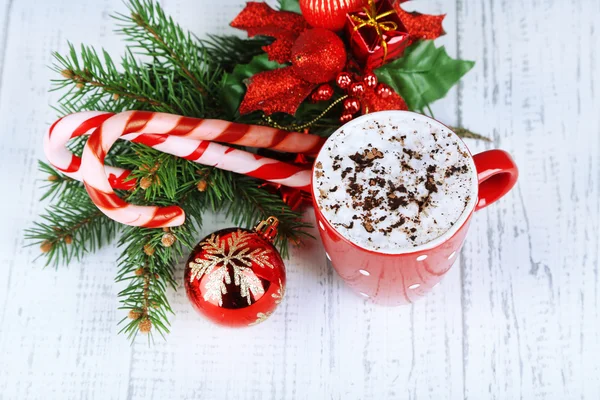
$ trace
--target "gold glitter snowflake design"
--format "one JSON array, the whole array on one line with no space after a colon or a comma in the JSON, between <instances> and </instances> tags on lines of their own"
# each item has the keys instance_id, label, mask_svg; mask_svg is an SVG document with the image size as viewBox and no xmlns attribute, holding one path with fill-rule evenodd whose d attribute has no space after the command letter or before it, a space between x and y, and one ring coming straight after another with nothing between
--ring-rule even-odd
<instances>
[{"instance_id":1,"label":"gold glitter snowflake design","mask_svg":"<svg viewBox=\"0 0 600 400\"><path fill-rule=\"evenodd\" d=\"M275 304L280 304L285 294L285 288L282 284L281 279L279 279L279 287L276 293L273 293L272 296L275 300Z\"/></svg>"},{"instance_id":2,"label":"gold glitter snowflake design","mask_svg":"<svg viewBox=\"0 0 600 400\"><path fill-rule=\"evenodd\" d=\"M272 315L273 311L268 311L270 312L263 313L261 312L257 313L257 319L253 322L248 325L250 326L255 325L260 323L264 321L270 317Z\"/></svg>"},{"instance_id":3,"label":"gold glitter snowflake design","mask_svg":"<svg viewBox=\"0 0 600 400\"><path fill-rule=\"evenodd\" d=\"M279 288L278 288L276 293L272 293L272 295L271 295L275 300L275 304L280 304L285 294L285 288L282 284L281 279L279 279ZM264 313L261 312L257 313L257 319L253 322L248 325L250 326L255 325L264 321L269 317L272 315L273 311L268 311L270 312Z\"/></svg>"},{"instance_id":4,"label":"gold glitter snowflake design","mask_svg":"<svg viewBox=\"0 0 600 400\"><path fill-rule=\"evenodd\" d=\"M253 235L247 231L236 230L226 241L221 239L219 235L213 234L201 244L205 254L205 259L197 258L188 264L191 270L190 283L195 279L200 279L203 275L208 274L208 279L203 298L207 301L217 301L220 306L222 305L222 296L227 293L226 284L231 284L231 275L228 269L229 265L233 273L233 281L235 285L240 287L240 294L247 299L248 305L251 305L251 294L256 297L264 294L264 289L260 280L251 269L253 262L262 267L274 268L269 259L269 250L257 248L251 251L248 242Z\"/></svg>"}]
</instances>

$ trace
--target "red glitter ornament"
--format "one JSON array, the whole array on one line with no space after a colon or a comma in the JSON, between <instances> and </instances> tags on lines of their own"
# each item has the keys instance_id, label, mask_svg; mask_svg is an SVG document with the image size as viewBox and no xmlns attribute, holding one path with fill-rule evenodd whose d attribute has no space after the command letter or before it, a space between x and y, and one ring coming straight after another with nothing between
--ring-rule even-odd
<instances>
[{"instance_id":1,"label":"red glitter ornament","mask_svg":"<svg viewBox=\"0 0 600 400\"><path fill-rule=\"evenodd\" d=\"M271 243L276 234L278 220L274 217L270 217L252 230L237 228L231 228L218 231L204 238L193 251L188 260L185 271L184 282L188 298L198 311L212 321L221 325L236 327L252 325L263 321L271 315L284 296L286 277L284 264L278 252Z\"/></svg>"},{"instance_id":2,"label":"red glitter ornament","mask_svg":"<svg viewBox=\"0 0 600 400\"><path fill-rule=\"evenodd\" d=\"M336 83L341 89L345 89L349 88L352 83L352 75L346 72L342 72L338 74L336 79Z\"/></svg>"},{"instance_id":3,"label":"red glitter ornament","mask_svg":"<svg viewBox=\"0 0 600 400\"><path fill-rule=\"evenodd\" d=\"M365 84L361 82L355 82L357 83L353 83L350 87L350 92L353 96L357 96L357 97L361 95L365 92Z\"/></svg>"},{"instance_id":4,"label":"red glitter ornament","mask_svg":"<svg viewBox=\"0 0 600 400\"><path fill-rule=\"evenodd\" d=\"M377 76L373 73L372 72L365 74L363 77L363 81L368 88L375 88L377 85L378 81Z\"/></svg>"},{"instance_id":5,"label":"red glitter ornament","mask_svg":"<svg viewBox=\"0 0 600 400\"><path fill-rule=\"evenodd\" d=\"M324 84L320 86L319 86L315 92L314 91L311 97L313 101L328 101L333 96L334 92L334 90L332 86L328 84Z\"/></svg>"},{"instance_id":6,"label":"red glitter ornament","mask_svg":"<svg viewBox=\"0 0 600 400\"><path fill-rule=\"evenodd\" d=\"M352 114L354 114L360 110L361 106L359 101L355 98L350 97L350 98L345 99L343 103L343 106L345 113Z\"/></svg>"},{"instance_id":7,"label":"red glitter ornament","mask_svg":"<svg viewBox=\"0 0 600 400\"><path fill-rule=\"evenodd\" d=\"M346 14L359 9L363 6L364 0L300 0L299 3L302 14L308 23L313 27L325 28L335 31L341 30L344 26L346 19Z\"/></svg>"},{"instance_id":8,"label":"red glitter ornament","mask_svg":"<svg viewBox=\"0 0 600 400\"><path fill-rule=\"evenodd\" d=\"M348 122L353 119L353 115L349 113L344 113L340 116L339 120L340 122L344 124L344 123Z\"/></svg>"},{"instance_id":9,"label":"red glitter ornament","mask_svg":"<svg viewBox=\"0 0 600 400\"><path fill-rule=\"evenodd\" d=\"M333 79L343 68L346 62L346 53L344 44L340 38L330 30L319 28L305 30L293 44L291 52L291 58L294 72L300 77L308 82L317 83L326 82Z\"/></svg>"},{"instance_id":10,"label":"red glitter ornament","mask_svg":"<svg viewBox=\"0 0 600 400\"><path fill-rule=\"evenodd\" d=\"M384 99L390 96L394 93L392 88L385 84L382 83L377 86L376 91L377 96L378 96Z\"/></svg>"}]
</instances>

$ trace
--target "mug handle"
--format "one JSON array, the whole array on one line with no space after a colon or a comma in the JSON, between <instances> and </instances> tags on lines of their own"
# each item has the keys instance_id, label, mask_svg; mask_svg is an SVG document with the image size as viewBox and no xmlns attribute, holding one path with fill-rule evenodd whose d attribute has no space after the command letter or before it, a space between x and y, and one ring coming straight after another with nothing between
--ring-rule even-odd
<instances>
[{"instance_id":1,"label":"mug handle","mask_svg":"<svg viewBox=\"0 0 600 400\"><path fill-rule=\"evenodd\" d=\"M479 189L478 201L475 208L475 212L486 207L499 199L512 189L518 178L518 169L513 159L507 152L498 149L494 149L475 154L473 158L476 168L478 177Z\"/></svg>"}]
</instances>

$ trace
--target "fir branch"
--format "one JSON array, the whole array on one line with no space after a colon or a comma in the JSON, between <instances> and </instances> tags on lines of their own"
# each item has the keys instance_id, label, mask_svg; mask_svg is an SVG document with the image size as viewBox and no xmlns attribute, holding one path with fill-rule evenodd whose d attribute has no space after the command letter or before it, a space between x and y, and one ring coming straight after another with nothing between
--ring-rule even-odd
<instances>
[{"instance_id":1,"label":"fir branch","mask_svg":"<svg viewBox=\"0 0 600 400\"><path fill-rule=\"evenodd\" d=\"M302 221L302 213L291 210L289 206L283 202L280 195L269 192L259 186L263 183L253 178L239 176L234 183L234 199L225 206L226 215L232 218L235 224L247 227L252 227L259 221L274 215L279 221L278 234L275 243L284 258L288 257L288 241L298 246L305 238L314 238L304 229L311 228L310 224Z\"/></svg>"},{"instance_id":2,"label":"fir branch","mask_svg":"<svg viewBox=\"0 0 600 400\"><path fill-rule=\"evenodd\" d=\"M114 62L108 53L103 50L101 58L95 49L82 45L78 54L72 44L69 44L69 55L65 57L55 52L54 57L56 61L53 69L62 75L63 79L53 81L55 90L68 89L59 100L65 111L72 112L86 110L98 110L100 105L107 102L107 98L111 98L118 106L119 111L125 109L152 109L158 111L173 112L177 111L166 101L169 97L169 89L174 83L171 73L158 67L150 65L142 66L129 51L121 60L121 67L123 71L119 72Z\"/></svg>"},{"instance_id":3,"label":"fir branch","mask_svg":"<svg viewBox=\"0 0 600 400\"><path fill-rule=\"evenodd\" d=\"M131 46L138 49L140 53L148 55L160 62L166 61L173 66L175 71L179 71L184 78L190 81L198 92L204 96L209 93L210 83L206 81L207 71L203 62L203 57L199 57L202 53L202 49L198 42L190 33L185 31L168 16L164 12L160 5L150 0L130 0L128 5L131 15L118 14L114 17L121 22L119 32L125 35L127 41L136 43Z\"/></svg>"},{"instance_id":4,"label":"fir branch","mask_svg":"<svg viewBox=\"0 0 600 400\"><path fill-rule=\"evenodd\" d=\"M197 172L201 166L185 159L161 152L153 148L131 142L130 152L116 157L117 162L123 167L132 170L131 177L136 179L139 184L128 196L128 200L142 200L147 203L166 204L172 204L177 201L188 191L195 188L200 179Z\"/></svg>"},{"instance_id":5,"label":"fir branch","mask_svg":"<svg viewBox=\"0 0 600 400\"><path fill-rule=\"evenodd\" d=\"M53 167L42 161L38 161L38 170L47 175L45 183L42 188L46 189L46 191L39 200L42 201L47 199L51 200L69 198L75 196L79 190L83 187L82 183L56 171Z\"/></svg>"},{"instance_id":6,"label":"fir branch","mask_svg":"<svg viewBox=\"0 0 600 400\"><path fill-rule=\"evenodd\" d=\"M129 310L129 319L121 331L134 338L138 331L152 334L153 330L164 336L168 331L169 323L168 318L169 314L174 314L166 295L167 287L177 288L177 282L174 276L174 264L193 247L194 239L196 232L192 224L187 223L180 227L165 230L134 227L127 228L118 244L124 248L119 260L119 270L116 281L127 283L127 287L119 293L121 305L120 309ZM164 240L169 234L175 239L173 243ZM127 317L120 322L125 323Z\"/></svg>"},{"instance_id":7,"label":"fir branch","mask_svg":"<svg viewBox=\"0 0 600 400\"><path fill-rule=\"evenodd\" d=\"M289 240L295 242L308 235L304 230L309 225L301 221L301 214L290 210L278 195L259 187L263 182L229 172L199 165L137 144L119 141L107 156L105 164L120 166L130 170L139 183L133 191L118 193L127 200L137 204L178 205L185 209L187 218L185 224L169 231L130 227L123 229L119 243L122 249L117 280L128 284L120 294L121 308L129 310L129 322L124 325L123 332L133 336L139 331L165 334L168 330L168 316L173 313L165 293L169 287L175 287L174 264L193 247L205 211L226 211L236 224L251 228L258 221L274 214L280 221L277 244L285 257ZM61 78L54 81L56 90L64 91L56 109L63 114L88 110L103 110L117 112L130 109L166 112L201 118L225 118L218 94L223 89L225 71L257 54L271 39L259 38L246 40L233 37L213 37L202 41L185 32L153 2L148 0L129 0L130 15L117 15L121 25L119 29L130 46L117 65L106 52L83 46L78 51L71 45L68 55L55 54L54 70L61 74ZM68 262L112 239L120 225L104 216L90 200L81 184L63 176L44 163L42 170L51 177L47 185L47 197L56 201L39 223L28 231L28 239L41 245L48 263ZM87 138L81 136L67 145L76 154L80 154ZM312 109L302 116L308 121L318 115L322 110ZM151 62L143 63L134 58L134 52L151 57ZM149 184L144 190L140 185L144 179ZM317 123L330 123L325 117Z\"/></svg>"},{"instance_id":8,"label":"fir branch","mask_svg":"<svg viewBox=\"0 0 600 400\"><path fill-rule=\"evenodd\" d=\"M40 245L40 249L46 258L46 266L51 265L56 267L60 264L68 264L74 259L79 261L84 254L95 251L115 237L118 230L118 224L104 215L91 201L83 187L71 187L67 192L62 193L61 202L48 207L45 214L41 216L41 222L34 222L34 226L26 231L26 239L31 241L30 245ZM55 189L54 194L58 194L58 189Z\"/></svg>"},{"instance_id":9,"label":"fir branch","mask_svg":"<svg viewBox=\"0 0 600 400\"><path fill-rule=\"evenodd\" d=\"M254 56L265 53L262 47L271 44L273 40L271 38L259 36L252 38L246 39L231 35L221 36L209 34L207 39L200 40L200 43L204 48L211 61L217 63L227 72L231 72L235 66L242 64L248 64Z\"/></svg>"}]
</instances>

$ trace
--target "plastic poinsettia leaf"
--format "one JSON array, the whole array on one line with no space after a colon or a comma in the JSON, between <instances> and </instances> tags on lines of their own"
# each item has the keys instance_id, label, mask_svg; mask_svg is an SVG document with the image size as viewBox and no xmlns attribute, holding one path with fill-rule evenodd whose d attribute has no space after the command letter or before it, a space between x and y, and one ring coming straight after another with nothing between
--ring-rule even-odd
<instances>
[{"instance_id":1,"label":"plastic poinsettia leaf","mask_svg":"<svg viewBox=\"0 0 600 400\"><path fill-rule=\"evenodd\" d=\"M279 0L279 4L280 10L285 11L293 12L299 14L301 14L301 12L298 0Z\"/></svg>"},{"instance_id":2,"label":"plastic poinsettia leaf","mask_svg":"<svg viewBox=\"0 0 600 400\"><path fill-rule=\"evenodd\" d=\"M300 33L308 28L308 25L302 16L293 12L274 10L265 3L249 2L239 15L232 21L230 25L235 28L241 29L246 31L250 37L258 35L269 36L275 38L274 43L268 46L262 48L269 55L269 59L282 63L289 61L291 53L291 47L297 37Z\"/></svg>"},{"instance_id":3,"label":"plastic poinsettia leaf","mask_svg":"<svg viewBox=\"0 0 600 400\"><path fill-rule=\"evenodd\" d=\"M269 59L281 63L288 62L291 58L291 49L298 36L297 32L289 31L281 31L280 29L272 27L267 27L262 29L260 34L265 36L276 37L277 39L270 44L262 47L262 50L266 52Z\"/></svg>"},{"instance_id":4,"label":"plastic poinsettia leaf","mask_svg":"<svg viewBox=\"0 0 600 400\"><path fill-rule=\"evenodd\" d=\"M293 115L301 103L310 93L316 85L301 79L294 73L291 67L283 68L259 73L251 77L248 81L248 89L239 109L240 114L245 114L253 111L262 110L265 114L269 115L276 112L282 112Z\"/></svg>"},{"instance_id":5,"label":"plastic poinsettia leaf","mask_svg":"<svg viewBox=\"0 0 600 400\"><path fill-rule=\"evenodd\" d=\"M403 57L382 66L374 71L380 81L389 85L404 98L410 110L421 111L429 104L446 96L451 87L455 85L473 66L474 62L454 59L449 57L444 47L436 48L433 41L420 41L407 48Z\"/></svg>"},{"instance_id":6,"label":"plastic poinsettia leaf","mask_svg":"<svg viewBox=\"0 0 600 400\"><path fill-rule=\"evenodd\" d=\"M410 35L412 42L420 39L425 40L433 40L445 34L442 24L445 14L441 15L433 15L421 14L417 12L408 12L402 9L402 8L398 2L395 7L398 15L400 19Z\"/></svg>"},{"instance_id":7,"label":"plastic poinsettia leaf","mask_svg":"<svg viewBox=\"0 0 600 400\"><path fill-rule=\"evenodd\" d=\"M224 87L221 93L221 100L222 104L227 111L229 115L233 117L238 109L246 92L246 88L245 81L254 75L260 72L274 70L285 66L274 61L270 61L265 53L252 58L251 63L237 65L231 73L227 74Z\"/></svg>"}]
</instances>

